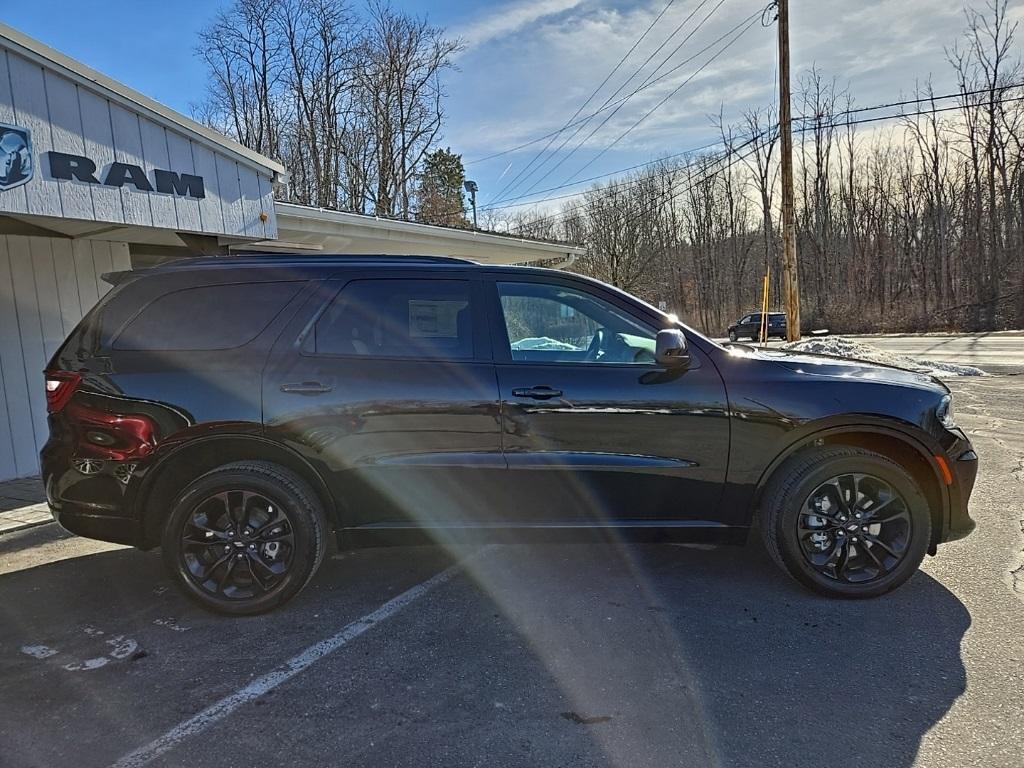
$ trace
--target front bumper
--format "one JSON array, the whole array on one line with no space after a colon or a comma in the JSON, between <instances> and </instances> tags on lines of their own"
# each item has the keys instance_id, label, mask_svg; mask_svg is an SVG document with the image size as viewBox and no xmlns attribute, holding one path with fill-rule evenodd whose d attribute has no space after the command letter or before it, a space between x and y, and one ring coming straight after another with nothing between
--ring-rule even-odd
<instances>
[{"instance_id":1,"label":"front bumper","mask_svg":"<svg viewBox=\"0 0 1024 768\"><path fill-rule=\"evenodd\" d=\"M941 541L948 542L964 538L976 528L976 522L969 516L969 499L975 483L978 471L978 457L968 441L966 447L955 456L950 463L954 478L954 484L949 488L950 496L950 516L948 528Z\"/></svg>"}]
</instances>

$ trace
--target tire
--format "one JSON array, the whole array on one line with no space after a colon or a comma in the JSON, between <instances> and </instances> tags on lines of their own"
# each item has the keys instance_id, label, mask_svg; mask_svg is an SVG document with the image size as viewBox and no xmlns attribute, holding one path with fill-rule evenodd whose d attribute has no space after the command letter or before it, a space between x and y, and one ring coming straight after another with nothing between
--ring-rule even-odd
<instances>
[{"instance_id":1,"label":"tire","mask_svg":"<svg viewBox=\"0 0 1024 768\"><path fill-rule=\"evenodd\" d=\"M855 599L877 597L901 586L919 568L931 539L931 516L927 500L914 478L902 467L883 455L859 448L833 447L802 453L782 465L773 476L762 499L759 522L766 549L779 566L807 588L830 597Z\"/></svg>"},{"instance_id":2,"label":"tire","mask_svg":"<svg viewBox=\"0 0 1024 768\"><path fill-rule=\"evenodd\" d=\"M729 340L732 342L736 342L737 340L737 336L735 332L736 331L729 331L728 336Z\"/></svg>"},{"instance_id":3,"label":"tire","mask_svg":"<svg viewBox=\"0 0 1024 768\"><path fill-rule=\"evenodd\" d=\"M281 466L267 462L251 461L228 464L206 473L187 486L174 502L162 535L162 553L167 572L185 594L208 611L237 616L261 614L285 603L305 587L320 565L326 551L328 529L323 509L315 493L302 478Z\"/></svg>"}]
</instances>

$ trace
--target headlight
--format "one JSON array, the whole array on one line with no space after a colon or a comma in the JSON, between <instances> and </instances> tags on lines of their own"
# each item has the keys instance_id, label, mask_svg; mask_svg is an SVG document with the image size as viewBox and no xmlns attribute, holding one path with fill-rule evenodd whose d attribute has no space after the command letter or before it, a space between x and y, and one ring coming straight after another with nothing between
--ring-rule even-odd
<instances>
[{"instance_id":1,"label":"headlight","mask_svg":"<svg viewBox=\"0 0 1024 768\"><path fill-rule=\"evenodd\" d=\"M942 399L936 409L936 416L939 422L947 429L953 429L957 426L954 417L952 407L952 395L945 395Z\"/></svg>"}]
</instances>

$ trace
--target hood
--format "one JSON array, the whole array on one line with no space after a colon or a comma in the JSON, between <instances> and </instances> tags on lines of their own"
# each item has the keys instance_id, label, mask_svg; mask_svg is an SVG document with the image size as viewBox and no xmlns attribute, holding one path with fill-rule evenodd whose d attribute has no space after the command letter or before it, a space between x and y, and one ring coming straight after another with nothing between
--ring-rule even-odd
<instances>
[{"instance_id":1,"label":"hood","mask_svg":"<svg viewBox=\"0 0 1024 768\"><path fill-rule=\"evenodd\" d=\"M729 346L729 355L774 363L800 374L850 380L858 380L913 387L949 393L948 388L938 379L928 374L866 361L805 352L786 352L781 350L761 349L745 346Z\"/></svg>"}]
</instances>

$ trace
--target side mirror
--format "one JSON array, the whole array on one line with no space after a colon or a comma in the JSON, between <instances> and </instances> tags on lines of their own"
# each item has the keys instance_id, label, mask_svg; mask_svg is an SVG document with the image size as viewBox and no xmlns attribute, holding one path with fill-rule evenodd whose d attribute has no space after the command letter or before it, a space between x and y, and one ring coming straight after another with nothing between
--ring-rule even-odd
<instances>
[{"instance_id":1,"label":"side mirror","mask_svg":"<svg viewBox=\"0 0 1024 768\"><path fill-rule=\"evenodd\" d=\"M687 365L690 360L686 338L684 334L678 329L666 329L658 332L656 339L655 359L658 364L665 367L676 367Z\"/></svg>"}]
</instances>

